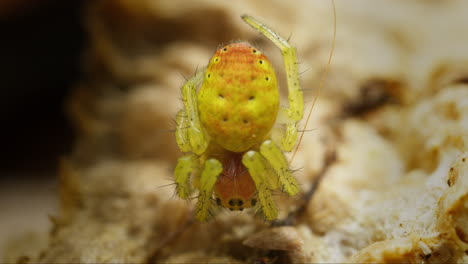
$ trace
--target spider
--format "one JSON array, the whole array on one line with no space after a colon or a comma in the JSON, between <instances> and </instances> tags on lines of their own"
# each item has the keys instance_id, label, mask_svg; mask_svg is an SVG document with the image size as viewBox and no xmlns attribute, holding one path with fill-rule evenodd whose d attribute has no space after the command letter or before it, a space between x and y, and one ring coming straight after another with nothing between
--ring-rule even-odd
<instances>
[{"instance_id":1,"label":"spider","mask_svg":"<svg viewBox=\"0 0 468 264\"><path fill-rule=\"evenodd\" d=\"M198 191L198 198L195 215L198 220L204 221L213 214L212 210L216 205L228 208L232 211L252 207L258 208L267 220L275 220L278 216L278 210L272 195L272 191L279 190L291 196L299 192L298 184L283 153L292 151L298 139L297 123L302 119L304 107L303 94L300 88L298 75L296 51L287 41L267 26L250 16L245 15L240 17L248 24L272 41L281 51L286 71L289 107L280 107L277 80L273 66L265 55L247 42L237 42L229 44L217 50L204 70L197 73L182 86L182 93L184 108L176 115L176 140L179 147L184 154L178 161L175 170L176 194L183 199L189 199L195 187ZM272 134L274 123L280 123L282 128L279 139L273 139ZM201 85L197 94L197 87Z\"/></svg>"}]
</instances>

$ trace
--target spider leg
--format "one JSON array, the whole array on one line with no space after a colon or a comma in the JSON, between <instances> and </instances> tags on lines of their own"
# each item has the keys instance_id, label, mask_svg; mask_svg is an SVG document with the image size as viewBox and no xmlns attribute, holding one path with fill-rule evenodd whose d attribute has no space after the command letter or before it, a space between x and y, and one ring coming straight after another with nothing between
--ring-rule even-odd
<instances>
[{"instance_id":1,"label":"spider leg","mask_svg":"<svg viewBox=\"0 0 468 264\"><path fill-rule=\"evenodd\" d=\"M198 164L199 162L197 157L193 154L187 154L178 159L178 162L175 169L174 176L175 174L176 191L178 196L183 199L188 199L192 191L190 183L190 177L194 171L198 168Z\"/></svg>"},{"instance_id":2,"label":"spider leg","mask_svg":"<svg viewBox=\"0 0 468 264\"><path fill-rule=\"evenodd\" d=\"M187 116L185 112L185 110L181 110L177 113L176 118L176 132L175 130L176 141L179 147L182 152L189 152L191 149L188 133L189 124Z\"/></svg>"},{"instance_id":3,"label":"spider leg","mask_svg":"<svg viewBox=\"0 0 468 264\"><path fill-rule=\"evenodd\" d=\"M297 123L303 118L304 105L303 94L299 84L299 75L297 65L296 49L288 43L288 41L268 27L252 17L244 15L242 19L269 39L281 50L287 77L289 107L280 109L280 115L287 117L286 125L286 129L281 140L281 148L285 151L291 151L296 143L298 138Z\"/></svg>"},{"instance_id":4,"label":"spider leg","mask_svg":"<svg viewBox=\"0 0 468 264\"><path fill-rule=\"evenodd\" d=\"M196 218L201 221L205 221L210 214L211 214L210 209L213 203L212 199L213 189L216 182L223 169L221 164L218 160L214 159L210 159L205 162L205 165L201 174L199 184L199 195L197 203L196 214Z\"/></svg>"},{"instance_id":5,"label":"spider leg","mask_svg":"<svg viewBox=\"0 0 468 264\"><path fill-rule=\"evenodd\" d=\"M267 163L263 157L258 152L254 151L249 151L243 155L242 162L248 169L251 176L256 186L257 190L257 194L260 204L261 209L267 220L273 220L277 218L278 214L278 210L275 202L272 197L272 193L270 188L268 180L269 175L269 168Z\"/></svg>"},{"instance_id":6,"label":"spider leg","mask_svg":"<svg viewBox=\"0 0 468 264\"><path fill-rule=\"evenodd\" d=\"M200 155L202 153L207 149L208 142L203 130L199 117L196 88L203 79L204 71L200 71L183 85L182 90L182 95L185 109L180 112L177 118L177 129L178 141L179 147L185 143L184 139L189 141L191 150L196 154ZM180 148L184 151L182 148L188 149L189 148L184 146ZM188 130L185 132L182 130Z\"/></svg>"},{"instance_id":7,"label":"spider leg","mask_svg":"<svg viewBox=\"0 0 468 264\"><path fill-rule=\"evenodd\" d=\"M299 190L297 182L289 169L289 164L280 148L271 140L267 140L262 143L260 149L260 153L266 160L273 169L277 175L278 179L283 191L290 195L294 195L298 193Z\"/></svg>"}]
</instances>

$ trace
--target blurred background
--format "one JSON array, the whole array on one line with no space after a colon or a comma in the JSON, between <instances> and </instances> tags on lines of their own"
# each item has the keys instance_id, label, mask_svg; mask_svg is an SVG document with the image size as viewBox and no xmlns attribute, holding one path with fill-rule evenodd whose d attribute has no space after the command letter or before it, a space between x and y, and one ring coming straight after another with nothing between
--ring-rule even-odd
<instances>
[{"instance_id":1,"label":"blurred background","mask_svg":"<svg viewBox=\"0 0 468 264\"><path fill-rule=\"evenodd\" d=\"M73 84L80 76L79 64L80 56L84 41L84 34L80 17L82 1L72 0L68 1L54 0L1 0L0 5L0 78L2 95L0 97L0 118L2 126L0 133L1 149L0 153L0 247L3 251L3 243L13 235L25 231L44 230L49 227L48 215L55 211L56 203L56 177L57 162L60 156L70 151L73 135L70 125L65 117L64 100Z\"/></svg>"}]
</instances>

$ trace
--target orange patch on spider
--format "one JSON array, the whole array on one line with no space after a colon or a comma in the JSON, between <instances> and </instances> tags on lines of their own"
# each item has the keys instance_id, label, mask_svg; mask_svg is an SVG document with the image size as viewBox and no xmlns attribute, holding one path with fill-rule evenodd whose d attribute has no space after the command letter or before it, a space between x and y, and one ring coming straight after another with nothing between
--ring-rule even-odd
<instances>
[{"instance_id":1,"label":"orange patch on spider","mask_svg":"<svg viewBox=\"0 0 468 264\"><path fill-rule=\"evenodd\" d=\"M248 171L242 163L242 157L243 153L235 153L231 152L223 159L223 171L216 183L214 189L218 205L228 208L231 210L242 210L256 205L257 199L253 198L256 192L255 184Z\"/></svg>"}]
</instances>

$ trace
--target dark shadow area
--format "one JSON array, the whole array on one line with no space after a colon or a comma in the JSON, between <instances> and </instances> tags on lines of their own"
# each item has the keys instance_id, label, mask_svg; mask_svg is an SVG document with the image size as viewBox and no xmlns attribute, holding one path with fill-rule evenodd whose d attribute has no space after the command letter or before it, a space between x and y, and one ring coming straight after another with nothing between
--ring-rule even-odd
<instances>
[{"instance_id":1,"label":"dark shadow area","mask_svg":"<svg viewBox=\"0 0 468 264\"><path fill-rule=\"evenodd\" d=\"M72 139L72 131L64 112L64 101L72 85L79 76L79 62L81 51L84 41L84 34L80 15L82 2L75 0L70 1L50 0L40 2L32 1L30 6L24 5L12 14L0 18L0 85L1 89L0 104L0 120L1 124L0 141L1 148L0 155L0 175L1 179L41 175L55 170L59 156L70 151Z\"/></svg>"}]
</instances>

